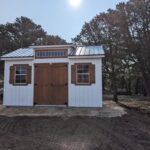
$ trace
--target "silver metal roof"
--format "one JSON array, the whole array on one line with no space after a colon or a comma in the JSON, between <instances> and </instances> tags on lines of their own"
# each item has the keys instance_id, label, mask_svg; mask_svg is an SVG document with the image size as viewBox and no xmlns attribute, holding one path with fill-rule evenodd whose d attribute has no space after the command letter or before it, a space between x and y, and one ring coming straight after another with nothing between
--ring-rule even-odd
<instances>
[{"instance_id":1,"label":"silver metal roof","mask_svg":"<svg viewBox=\"0 0 150 150\"><path fill-rule=\"evenodd\" d=\"M91 56L104 55L104 52L102 46L76 46L78 47L71 45L63 45L64 47L67 46L69 48L70 46L71 50L70 48L70 52L69 56ZM36 50L36 48L41 48L48 47L46 48L53 47L59 47L58 45L54 46L54 45L50 46L38 46L26 48L21 48L12 52L9 53L2 56L1 55L1 59L10 58L19 58L34 57L34 50ZM61 45L60 45L61 48L63 46Z\"/></svg>"},{"instance_id":2,"label":"silver metal roof","mask_svg":"<svg viewBox=\"0 0 150 150\"><path fill-rule=\"evenodd\" d=\"M72 49L69 55L70 56L87 56L100 55L104 55L104 51L102 46L79 46L75 49Z\"/></svg>"},{"instance_id":3,"label":"silver metal roof","mask_svg":"<svg viewBox=\"0 0 150 150\"><path fill-rule=\"evenodd\" d=\"M33 52L33 48L21 48L19 49L9 53L2 56L0 57L3 58L17 58L20 57L18 58L23 57L33 57L34 53Z\"/></svg>"}]
</instances>

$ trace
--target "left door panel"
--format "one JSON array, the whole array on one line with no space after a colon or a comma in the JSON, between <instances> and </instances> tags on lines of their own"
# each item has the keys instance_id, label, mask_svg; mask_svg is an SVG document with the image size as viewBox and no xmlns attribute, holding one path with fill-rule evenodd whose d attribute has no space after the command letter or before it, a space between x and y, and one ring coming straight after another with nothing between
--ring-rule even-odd
<instances>
[{"instance_id":1,"label":"left door panel","mask_svg":"<svg viewBox=\"0 0 150 150\"><path fill-rule=\"evenodd\" d=\"M47 105L51 103L51 88L50 84L51 76L50 72L51 68L50 69L50 64L35 64L35 74L34 95L34 103L40 105Z\"/></svg>"}]
</instances>

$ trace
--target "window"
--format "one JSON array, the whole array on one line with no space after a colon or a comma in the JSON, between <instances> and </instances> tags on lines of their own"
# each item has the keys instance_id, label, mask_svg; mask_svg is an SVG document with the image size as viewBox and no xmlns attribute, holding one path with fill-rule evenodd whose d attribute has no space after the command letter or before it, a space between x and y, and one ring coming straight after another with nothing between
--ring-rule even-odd
<instances>
[{"instance_id":1,"label":"window","mask_svg":"<svg viewBox=\"0 0 150 150\"><path fill-rule=\"evenodd\" d=\"M89 86L96 83L95 74L95 64L89 63L74 63L76 64L72 64L71 67L71 83L77 85L89 85Z\"/></svg>"},{"instance_id":2,"label":"window","mask_svg":"<svg viewBox=\"0 0 150 150\"><path fill-rule=\"evenodd\" d=\"M26 84L27 82L27 66L25 65L16 65L15 68L15 84Z\"/></svg>"},{"instance_id":3,"label":"window","mask_svg":"<svg viewBox=\"0 0 150 150\"><path fill-rule=\"evenodd\" d=\"M32 66L31 66L28 64L14 64L11 66L10 67L9 83L13 85L19 86L21 85L25 86L26 85L31 84L32 80L31 82L32 76Z\"/></svg>"},{"instance_id":4,"label":"window","mask_svg":"<svg viewBox=\"0 0 150 150\"><path fill-rule=\"evenodd\" d=\"M90 84L90 65L88 64L80 64L76 65L76 77L77 79L76 78L77 84Z\"/></svg>"},{"instance_id":5,"label":"window","mask_svg":"<svg viewBox=\"0 0 150 150\"><path fill-rule=\"evenodd\" d=\"M65 50L49 50L45 51L36 51L35 56L37 58L43 58L46 57L44 58L55 57L66 57L67 55L67 51Z\"/></svg>"}]
</instances>

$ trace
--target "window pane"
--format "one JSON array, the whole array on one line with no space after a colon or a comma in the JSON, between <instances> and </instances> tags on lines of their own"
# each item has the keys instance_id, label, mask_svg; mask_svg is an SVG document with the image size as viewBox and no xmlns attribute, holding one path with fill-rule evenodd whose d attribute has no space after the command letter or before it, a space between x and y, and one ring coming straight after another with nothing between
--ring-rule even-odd
<instances>
[{"instance_id":1,"label":"window pane","mask_svg":"<svg viewBox=\"0 0 150 150\"><path fill-rule=\"evenodd\" d=\"M49 55L48 51L47 53L46 51L46 57L50 56Z\"/></svg>"},{"instance_id":2,"label":"window pane","mask_svg":"<svg viewBox=\"0 0 150 150\"><path fill-rule=\"evenodd\" d=\"M61 52L61 56L63 56L63 52Z\"/></svg>"},{"instance_id":3,"label":"window pane","mask_svg":"<svg viewBox=\"0 0 150 150\"><path fill-rule=\"evenodd\" d=\"M19 65L21 66L16 66L16 74L26 74L26 70L27 72L26 67L27 66Z\"/></svg>"},{"instance_id":4,"label":"window pane","mask_svg":"<svg viewBox=\"0 0 150 150\"><path fill-rule=\"evenodd\" d=\"M20 66L20 73L22 74L26 74L26 66Z\"/></svg>"},{"instance_id":5,"label":"window pane","mask_svg":"<svg viewBox=\"0 0 150 150\"><path fill-rule=\"evenodd\" d=\"M49 57L52 56L52 52L51 51L48 52L49 54L48 53Z\"/></svg>"},{"instance_id":6,"label":"window pane","mask_svg":"<svg viewBox=\"0 0 150 150\"><path fill-rule=\"evenodd\" d=\"M78 68L77 73L89 73L89 69L85 70L83 69L81 70L82 69L79 70Z\"/></svg>"},{"instance_id":7,"label":"window pane","mask_svg":"<svg viewBox=\"0 0 150 150\"><path fill-rule=\"evenodd\" d=\"M84 72L83 70L84 73L89 73L89 65L84 65L83 68Z\"/></svg>"},{"instance_id":8,"label":"window pane","mask_svg":"<svg viewBox=\"0 0 150 150\"><path fill-rule=\"evenodd\" d=\"M16 74L21 74L20 71L20 67L18 66L16 66Z\"/></svg>"},{"instance_id":9,"label":"window pane","mask_svg":"<svg viewBox=\"0 0 150 150\"><path fill-rule=\"evenodd\" d=\"M81 70L77 70L77 73L83 73L83 71Z\"/></svg>"},{"instance_id":10,"label":"window pane","mask_svg":"<svg viewBox=\"0 0 150 150\"><path fill-rule=\"evenodd\" d=\"M82 65L77 65L77 69L81 69L82 71Z\"/></svg>"},{"instance_id":11,"label":"window pane","mask_svg":"<svg viewBox=\"0 0 150 150\"><path fill-rule=\"evenodd\" d=\"M78 65L77 68L77 73L89 73L89 65Z\"/></svg>"},{"instance_id":12,"label":"window pane","mask_svg":"<svg viewBox=\"0 0 150 150\"><path fill-rule=\"evenodd\" d=\"M61 52L59 50L58 55L59 56L61 56Z\"/></svg>"},{"instance_id":13,"label":"window pane","mask_svg":"<svg viewBox=\"0 0 150 150\"><path fill-rule=\"evenodd\" d=\"M77 78L78 83L89 83L89 75L78 75Z\"/></svg>"},{"instance_id":14,"label":"window pane","mask_svg":"<svg viewBox=\"0 0 150 150\"><path fill-rule=\"evenodd\" d=\"M42 56L42 52L39 52L40 56L41 58Z\"/></svg>"},{"instance_id":15,"label":"window pane","mask_svg":"<svg viewBox=\"0 0 150 150\"><path fill-rule=\"evenodd\" d=\"M58 56L58 51L56 51L56 56Z\"/></svg>"},{"instance_id":16,"label":"window pane","mask_svg":"<svg viewBox=\"0 0 150 150\"><path fill-rule=\"evenodd\" d=\"M37 58L39 56L39 52L36 52L35 55Z\"/></svg>"},{"instance_id":17,"label":"window pane","mask_svg":"<svg viewBox=\"0 0 150 150\"><path fill-rule=\"evenodd\" d=\"M83 69L86 70L90 69L89 68L89 65L83 65Z\"/></svg>"},{"instance_id":18,"label":"window pane","mask_svg":"<svg viewBox=\"0 0 150 150\"><path fill-rule=\"evenodd\" d=\"M42 56L44 57L45 56L45 52L42 52Z\"/></svg>"},{"instance_id":19,"label":"window pane","mask_svg":"<svg viewBox=\"0 0 150 150\"><path fill-rule=\"evenodd\" d=\"M26 83L26 75L16 75L16 78L15 83L20 83L18 84L25 83Z\"/></svg>"},{"instance_id":20,"label":"window pane","mask_svg":"<svg viewBox=\"0 0 150 150\"><path fill-rule=\"evenodd\" d=\"M52 55L54 58L54 52L52 50Z\"/></svg>"},{"instance_id":21,"label":"window pane","mask_svg":"<svg viewBox=\"0 0 150 150\"><path fill-rule=\"evenodd\" d=\"M89 75L83 75L82 81L84 82L82 83L86 83L89 82Z\"/></svg>"}]
</instances>

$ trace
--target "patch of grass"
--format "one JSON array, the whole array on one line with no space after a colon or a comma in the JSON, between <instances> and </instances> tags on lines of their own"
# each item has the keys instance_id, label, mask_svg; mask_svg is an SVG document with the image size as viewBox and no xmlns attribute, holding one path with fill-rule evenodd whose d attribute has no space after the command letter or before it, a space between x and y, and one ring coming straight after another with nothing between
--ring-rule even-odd
<instances>
[{"instance_id":1,"label":"patch of grass","mask_svg":"<svg viewBox=\"0 0 150 150\"><path fill-rule=\"evenodd\" d=\"M133 96L129 95L118 95L118 100L121 101L150 101L150 97L145 97L141 95L131 95ZM103 96L104 101L105 100L112 100L113 99L113 95L110 94L108 95L109 94Z\"/></svg>"},{"instance_id":2,"label":"patch of grass","mask_svg":"<svg viewBox=\"0 0 150 150\"><path fill-rule=\"evenodd\" d=\"M107 94L103 95L103 99L106 100L113 100L113 96L114 95L110 94L105 95Z\"/></svg>"},{"instance_id":3,"label":"patch of grass","mask_svg":"<svg viewBox=\"0 0 150 150\"><path fill-rule=\"evenodd\" d=\"M4 78L4 77L1 73L0 75L0 82L3 82Z\"/></svg>"}]
</instances>

